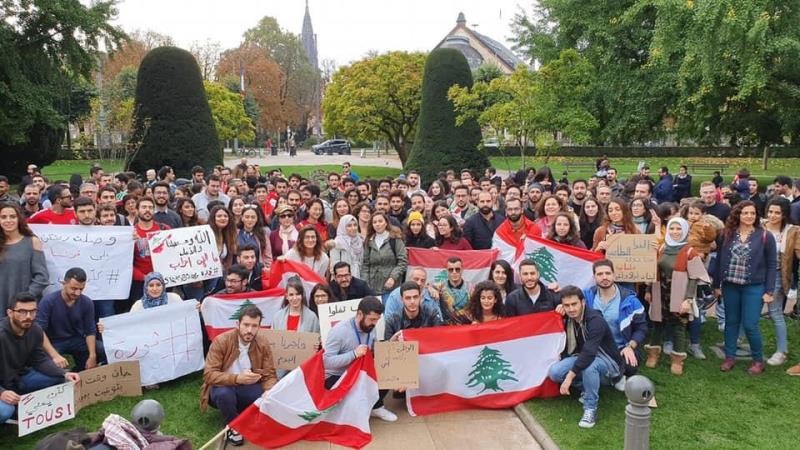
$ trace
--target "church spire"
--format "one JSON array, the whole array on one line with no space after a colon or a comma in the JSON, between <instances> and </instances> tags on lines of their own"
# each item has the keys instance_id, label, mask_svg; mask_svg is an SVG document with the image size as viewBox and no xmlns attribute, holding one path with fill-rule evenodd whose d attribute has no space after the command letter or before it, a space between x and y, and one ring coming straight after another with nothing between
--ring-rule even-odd
<instances>
[{"instance_id":1,"label":"church spire","mask_svg":"<svg viewBox=\"0 0 800 450\"><path fill-rule=\"evenodd\" d=\"M318 69L317 41L314 32L311 20L308 2L308 0L306 0L305 11L302 28L301 36L301 40L310 64L316 69Z\"/></svg>"}]
</instances>

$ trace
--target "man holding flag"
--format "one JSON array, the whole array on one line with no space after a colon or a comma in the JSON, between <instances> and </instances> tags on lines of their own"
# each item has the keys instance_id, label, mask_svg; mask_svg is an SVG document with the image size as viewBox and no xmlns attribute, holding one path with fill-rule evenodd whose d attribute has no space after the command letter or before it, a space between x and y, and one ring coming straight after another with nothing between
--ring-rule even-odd
<instances>
[{"instance_id":1,"label":"man holding flag","mask_svg":"<svg viewBox=\"0 0 800 450\"><path fill-rule=\"evenodd\" d=\"M330 331L324 346L325 388L329 389L333 388L353 361L366 355L373 348L376 338L375 326L379 321L384 310L383 305L379 299L373 296L367 296L360 301L355 317L338 323ZM397 420L397 416L383 406L383 398L388 391L380 389L378 399L373 408L370 415L392 423Z\"/></svg>"},{"instance_id":2,"label":"man holding flag","mask_svg":"<svg viewBox=\"0 0 800 450\"><path fill-rule=\"evenodd\" d=\"M541 237L541 232L539 228L535 223L524 216L523 211L522 200L515 198L511 198L506 201L506 218L495 231L494 246L500 250L500 258L510 262L516 261L523 251L523 242L526 237Z\"/></svg>"}]
</instances>

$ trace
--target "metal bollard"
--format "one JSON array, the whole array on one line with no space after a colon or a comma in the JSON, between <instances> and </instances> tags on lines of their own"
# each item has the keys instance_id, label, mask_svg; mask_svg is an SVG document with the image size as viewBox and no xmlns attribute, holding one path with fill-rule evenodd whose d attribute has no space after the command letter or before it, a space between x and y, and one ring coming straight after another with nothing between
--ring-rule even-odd
<instances>
[{"instance_id":1,"label":"metal bollard","mask_svg":"<svg viewBox=\"0 0 800 450\"><path fill-rule=\"evenodd\" d=\"M650 419L651 411L648 405L654 395L654 384L647 378L640 375L636 375L627 379L625 387L625 392L629 402L626 408L624 450L645 450L649 449L649 439Z\"/></svg>"}]
</instances>

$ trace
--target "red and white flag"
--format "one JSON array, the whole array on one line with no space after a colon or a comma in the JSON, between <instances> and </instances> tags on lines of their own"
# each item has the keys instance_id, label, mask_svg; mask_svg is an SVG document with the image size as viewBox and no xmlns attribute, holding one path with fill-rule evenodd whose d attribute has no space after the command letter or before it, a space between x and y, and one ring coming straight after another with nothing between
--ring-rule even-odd
<instances>
[{"instance_id":1,"label":"red and white flag","mask_svg":"<svg viewBox=\"0 0 800 450\"><path fill-rule=\"evenodd\" d=\"M443 283L448 279L447 272L447 260L451 257L461 257L463 271L462 276L468 283L473 284L487 280L489 276L491 264L498 258L499 250L495 249L487 250L433 250L417 248L408 248L408 258L407 279L409 279L413 268L422 268L426 271L428 283Z\"/></svg>"},{"instance_id":2,"label":"red and white flag","mask_svg":"<svg viewBox=\"0 0 800 450\"><path fill-rule=\"evenodd\" d=\"M284 288L274 288L269 290L237 293L239 294L217 294L206 297L202 303L201 310L205 326L209 339L213 340L216 336L231 329L236 328L241 312L245 307L253 305L258 307L263 314L262 327L269 328L272 324L272 319L276 312L280 309L285 296Z\"/></svg>"},{"instance_id":3,"label":"red and white flag","mask_svg":"<svg viewBox=\"0 0 800 450\"><path fill-rule=\"evenodd\" d=\"M304 263L287 260L276 260L272 262L270 269L269 284L270 288L275 288L280 287L284 290L289 279L296 277L300 279L304 288L306 300L312 288L317 284L328 284L325 280L317 274L314 270Z\"/></svg>"},{"instance_id":4,"label":"red and white flag","mask_svg":"<svg viewBox=\"0 0 800 450\"><path fill-rule=\"evenodd\" d=\"M469 408L508 408L534 397L551 397L559 395L559 387L547 377L549 367L559 360L566 340L561 316L553 311L499 320L473 326L408 329L403 331L404 341L418 341L419 355L419 388L407 390L407 407L410 415L426 415Z\"/></svg>"},{"instance_id":5,"label":"red and white flag","mask_svg":"<svg viewBox=\"0 0 800 450\"><path fill-rule=\"evenodd\" d=\"M378 397L378 387L373 358L370 351L364 356L353 361L339 381L330 391L324 388L325 379L322 350L283 378L269 391L230 423L230 427L242 434L245 439L261 447L274 448L285 446L300 440L327 441L338 445L356 448L365 447L372 439L369 424L370 413Z\"/></svg>"},{"instance_id":6,"label":"red and white flag","mask_svg":"<svg viewBox=\"0 0 800 450\"><path fill-rule=\"evenodd\" d=\"M517 239L511 232L510 227L500 227L496 231L493 240L493 246L500 251L500 258L506 260L517 273L520 262L524 259L533 259L537 264L540 274L540 278L545 284L556 282L562 287L569 285L574 285L583 288L591 287L594 282L592 268L593 262L606 258L603 254L568 245L560 244L529 233L521 239Z\"/></svg>"}]
</instances>

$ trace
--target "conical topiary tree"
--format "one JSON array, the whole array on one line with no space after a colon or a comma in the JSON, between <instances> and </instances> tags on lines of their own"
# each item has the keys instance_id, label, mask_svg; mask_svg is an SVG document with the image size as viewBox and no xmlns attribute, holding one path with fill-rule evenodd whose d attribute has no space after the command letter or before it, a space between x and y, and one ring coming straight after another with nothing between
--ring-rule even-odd
<instances>
[{"instance_id":1,"label":"conical topiary tree","mask_svg":"<svg viewBox=\"0 0 800 450\"><path fill-rule=\"evenodd\" d=\"M482 174L484 169L489 165L488 157L477 148L481 140L481 130L476 120L472 119L467 121L460 126L456 126L455 120L456 114L452 103L447 97L449 88L456 84L465 87L471 87L473 83L472 75L466 59L458 50L442 48L432 51L428 57L425 65L422 90L422 99L417 131L413 147L405 168L417 170L425 183L433 181L438 173L450 169L457 171L467 168Z\"/></svg>"},{"instance_id":2,"label":"conical topiary tree","mask_svg":"<svg viewBox=\"0 0 800 450\"><path fill-rule=\"evenodd\" d=\"M142 172L150 168L157 169L164 165L172 166L178 176L187 176L194 164L209 168L222 163L223 159L216 130L206 96L200 71L195 59L188 51L174 47L159 47L149 52L143 60L138 71L135 104L134 130L126 163L130 170Z\"/></svg>"}]
</instances>

